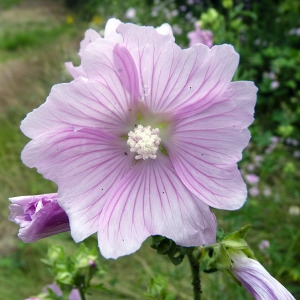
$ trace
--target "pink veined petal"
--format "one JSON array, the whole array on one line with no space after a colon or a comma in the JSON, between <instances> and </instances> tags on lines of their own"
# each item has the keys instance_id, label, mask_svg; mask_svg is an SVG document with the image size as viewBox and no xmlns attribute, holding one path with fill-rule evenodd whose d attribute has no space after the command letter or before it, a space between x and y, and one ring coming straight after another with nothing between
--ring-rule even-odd
<instances>
[{"instance_id":1,"label":"pink veined petal","mask_svg":"<svg viewBox=\"0 0 300 300\"><path fill-rule=\"evenodd\" d=\"M59 186L58 195L58 202L68 215L70 223L72 236L76 242L80 241L97 231L98 227L98 218L105 203L109 198L112 189L117 183L130 169L134 164L134 155L128 151L128 147L123 139L112 136L97 129L81 129L74 131L72 127L65 127L42 135L27 144L22 153L22 159L24 163L30 167L36 167L41 174L46 178L54 181Z\"/></svg>"},{"instance_id":2,"label":"pink veined petal","mask_svg":"<svg viewBox=\"0 0 300 300\"><path fill-rule=\"evenodd\" d=\"M67 70L74 79L80 77L87 77L86 73L85 72L81 66L74 66L72 62L67 62L66 61L65 66Z\"/></svg>"},{"instance_id":3,"label":"pink veined petal","mask_svg":"<svg viewBox=\"0 0 300 300\"><path fill-rule=\"evenodd\" d=\"M153 89L152 84L153 76L158 74L153 74L154 65L161 54L162 51L166 52L168 48L171 52L174 44L174 37L170 34L160 34L152 27L142 27L132 24L125 24L121 23L117 30L118 33L120 33L124 40L123 45L127 48L134 60L137 69L139 81L139 93L141 101L146 101L146 103L151 109L151 102L148 101L151 97Z\"/></svg>"},{"instance_id":4,"label":"pink veined petal","mask_svg":"<svg viewBox=\"0 0 300 300\"><path fill-rule=\"evenodd\" d=\"M177 93L177 95L172 97L174 99L172 103L173 107L177 114L188 117L195 113L200 112L209 106L218 102L222 94L226 92L230 84L239 61L239 56L231 45L225 45L213 46L210 50L206 45L198 44L190 48L183 50L181 56L186 59L185 75L181 75L182 71L179 69L174 72L174 75L178 77L183 76L187 80L179 87L181 88Z\"/></svg>"},{"instance_id":5,"label":"pink veined petal","mask_svg":"<svg viewBox=\"0 0 300 300\"><path fill-rule=\"evenodd\" d=\"M91 44L86 48L85 55L82 59L82 67L86 73L89 80L102 83L109 88L115 93L115 98L117 101L119 106L127 113L130 106L137 105L139 99L138 80L137 70L133 59L131 55L125 47L105 40L97 40L97 42Z\"/></svg>"},{"instance_id":6,"label":"pink veined petal","mask_svg":"<svg viewBox=\"0 0 300 300\"><path fill-rule=\"evenodd\" d=\"M101 37L95 30L89 29L85 32L85 36L84 38L81 42L80 45L79 55L82 56L83 56L86 46L92 42L100 38L101 40ZM84 71L81 66L75 67L72 62L66 62L65 65L68 71L73 77L74 78L80 77L81 76L86 77L86 73Z\"/></svg>"},{"instance_id":7,"label":"pink veined petal","mask_svg":"<svg viewBox=\"0 0 300 300\"><path fill-rule=\"evenodd\" d=\"M137 71L133 59L130 54L126 48L119 45L116 45L113 52L114 56L114 64L117 70L118 77L124 89L129 92L129 95L131 95L132 103L136 106L138 103L139 97L138 86L138 82ZM129 107L131 103L128 103Z\"/></svg>"},{"instance_id":8,"label":"pink veined petal","mask_svg":"<svg viewBox=\"0 0 300 300\"><path fill-rule=\"evenodd\" d=\"M89 44L97 40L98 39L102 39L102 37L96 31L92 29L88 29L85 33L85 37L84 38L81 42L80 45L79 55L82 56L84 55L84 51Z\"/></svg>"},{"instance_id":9,"label":"pink veined petal","mask_svg":"<svg viewBox=\"0 0 300 300\"><path fill-rule=\"evenodd\" d=\"M125 114L126 104L121 104L119 94L123 93L122 97L126 92L123 90L118 92L110 87L100 83L86 80L80 77L70 83L55 85L52 89L47 101L37 109L27 115L21 124L21 129L25 135L33 139L47 131L55 130L62 126L74 125L74 130L84 127L96 128L100 128L108 132L120 135L124 135L124 127L128 123L127 119L131 114ZM121 83L119 83L119 88L121 88Z\"/></svg>"},{"instance_id":10,"label":"pink veined petal","mask_svg":"<svg viewBox=\"0 0 300 300\"><path fill-rule=\"evenodd\" d=\"M20 225L20 229L18 235L19 238L25 242L33 242L46 237L70 230L68 217L64 210L57 204L57 193L53 194L49 194L28 196L22 196L10 198L11 204L9 208L11 212L9 220L14 222Z\"/></svg>"},{"instance_id":11,"label":"pink veined petal","mask_svg":"<svg viewBox=\"0 0 300 300\"><path fill-rule=\"evenodd\" d=\"M285 287L269 274L265 268L257 261L253 259L246 257L245 254L238 254L230 256L233 262L233 266L231 271L236 278L244 285L248 292L252 294L256 300L296 300L293 296Z\"/></svg>"},{"instance_id":12,"label":"pink veined petal","mask_svg":"<svg viewBox=\"0 0 300 300\"><path fill-rule=\"evenodd\" d=\"M104 36L105 39L108 40L118 43L121 43L123 39L121 35L117 33L117 29L122 22L120 20L113 18L112 18L108 20L105 27Z\"/></svg>"},{"instance_id":13,"label":"pink veined petal","mask_svg":"<svg viewBox=\"0 0 300 300\"><path fill-rule=\"evenodd\" d=\"M47 285L43 289L43 293L48 294L48 289L51 289L55 294L61 298L62 296L62 292L59 286L55 283ZM67 299L70 300L81 300L81 297L79 292L78 289L74 288L73 288L70 293ZM33 300L42 300L39 298L35 298L37 299L32 299ZM26 299L26 300L30 300L30 299Z\"/></svg>"},{"instance_id":14,"label":"pink veined petal","mask_svg":"<svg viewBox=\"0 0 300 300\"><path fill-rule=\"evenodd\" d=\"M186 117L177 121L174 130L172 139L166 143L166 148L177 173L180 178L190 191L207 204L216 208L233 210L241 207L246 199L247 193L246 188L236 164L242 157L242 151L247 145L250 138L250 134L247 128L253 121L253 109L256 97L257 88L250 82L233 82L224 94L221 101L220 99L217 104L211 106L199 113L188 118Z\"/></svg>"},{"instance_id":15,"label":"pink veined petal","mask_svg":"<svg viewBox=\"0 0 300 300\"><path fill-rule=\"evenodd\" d=\"M208 30L204 30L200 29L200 25L198 21L194 23L195 27L195 30L188 33L189 42L189 46L192 46L198 43L201 43L207 45L208 47L212 47L213 45L213 34L212 32Z\"/></svg>"},{"instance_id":16,"label":"pink veined petal","mask_svg":"<svg viewBox=\"0 0 300 300\"><path fill-rule=\"evenodd\" d=\"M229 87L216 104L210 106L204 110L192 116L180 118L180 114L176 116L180 119L177 119L173 134L174 138L170 143L170 149L173 143L177 144L179 141L188 148L197 147L200 154L201 152L201 158L212 163L219 163L221 164L240 161L242 157L242 151L248 144L250 136L247 128L253 121L254 107L256 100L256 95L257 89L252 82L241 81L230 83ZM203 157L206 151L207 156ZM197 149L192 150L197 152Z\"/></svg>"},{"instance_id":17,"label":"pink veined petal","mask_svg":"<svg viewBox=\"0 0 300 300\"><path fill-rule=\"evenodd\" d=\"M97 39L97 42L89 44L84 50L85 54L80 67L87 75L88 79L79 77L70 83L57 85L53 87L51 92L46 102L39 108L30 113L22 123L21 128L24 134L32 139L45 131L62 126L69 125L80 127L98 127L103 129L108 132L118 135L123 135L128 133L126 125L130 127L134 121L133 119L134 109L138 100L138 94L137 75L133 60L125 47L115 47L115 45L103 39Z\"/></svg>"},{"instance_id":18,"label":"pink veined petal","mask_svg":"<svg viewBox=\"0 0 300 300\"><path fill-rule=\"evenodd\" d=\"M232 79L234 73L238 64L239 56L230 45L215 46L211 49L204 45L199 44L188 49L182 50L176 45L170 35L160 35L153 28L147 27L138 28L134 31L133 24L122 24L118 27L117 31L121 33L124 39L124 44L131 54L137 67L140 86L139 90L141 99L153 112L178 112L189 115L197 109L202 109L214 102L216 97L225 91Z\"/></svg>"},{"instance_id":19,"label":"pink veined petal","mask_svg":"<svg viewBox=\"0 0 300 300\"><path fill-rule=\"evenodd\" d=\"M160 26L156 28L156 30L159 34L166 35L170 35L168 36L173 37L173 33L172 28L168 23L165 23Z\"/></svg>"},{"instance_id":20,"label":"pink veined petal","mask_svg":"<svg viewBox=\"0 0 300 300\"><path fill-rule=\"evenodd\" d=\"M146 238L151 235L160 235L165 236L175 241L178 245L187 246L193 246L205 244L210 244L215 242L216 227L216 221L214 215L210 212L209 207L202 202L191 193L190 193L177 176L172 166L168 157L160 155L154 160L147 160L137 163L135 167L118 183L117 183L109 200L104 207L100 218L98 234L99 247L102 255L108 258L114 258L132 253L138 249Z\"/></svg>"}]
</instances>

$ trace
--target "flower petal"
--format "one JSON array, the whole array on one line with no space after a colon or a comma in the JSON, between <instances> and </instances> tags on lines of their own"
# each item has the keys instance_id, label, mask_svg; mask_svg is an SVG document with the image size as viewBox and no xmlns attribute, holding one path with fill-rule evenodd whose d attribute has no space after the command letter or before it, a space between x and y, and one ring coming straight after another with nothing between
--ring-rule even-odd
<instances>
[{"instance_id":1,"label":"flower petal","mask_svg":"<svg viewBox=\"0 0 300 300\"><path fill-rule=\"evenodd\" d=\"M199 44L188 49L182 50L174 43L174 38L170 35L160 35L154 28L148 27L137 27L132 24L121 24L117 30L124 37L124 44L131 54L137 67L140 85L140 97L151 110L155 112L165 112L163 113L178 111L188 114L191 112L190 106L193 105L193 110L203 108L212 102L217 95L225 91L231 80L238 64L239 56L230 45L215 46L211 49L204 45Z\"/></svg>"},{"instance_id":2,"label":"flower petal","mask_svg":"<svg viewBox=\"0 0 300 300\"><path fill-rule=\"evenodd\" d=\"M165 24L160 25L162 26L156 27L156 31L160 34L165 35L169 35L171 38L172 40L173 35L173 31L171 26L167 23L163 23Z\"/></svg>"},{"instance_id":3,"label":"flower petal","mask_svg":"<svg viewBox=\"0 0 300 300\"><path fill-rule=\"evenodd\" d=\"M176 122L172 139L167 141L166 148L177 173L180 178L189 189L204 202L213 207L223 209L236 209L242 206L246 198L247 193L246 188L236 164L242 157L242 151L247 145L250 138L250 134L247 128L253 121L253 109L255 102L257 88L250 82L236 82L230 84L230 88L224 94L221 101L214 105L212 105L200 113L188 118L186 117Z\"/></svg>"},{"instance_id":4,"label":"flower petal","mask_svg":"<svg viewBox=\"0 0 300 300\"><path fill-rule=\"evenodd\" d=\"M59 186L58 195L58 201L69 217L72 235L75 241L80 241L98 230L98 218L105 203L110 196L112 187L128 172L134 163L134 157L132 153L128 152L128 147L123 139L112 136L97 129L80 129L76 131L71 127L65 127L42 135L27 144L22 153L22 159L24 163L30 167L37 167L38 171L44 175L44 177L54 181Z\"/></svg>"},{"instance_id":5,"label":"flower petal","mask_svg":"<svg viewBox=\"0 0 300 300\"><path fill-rule=\"evenodd\" d=\"M85 72L82 67L83 66L74 66L72 62L67 62L66 61L65 66L67 70L74 79L80 77L85 77L87 76Z\"/></svg>"},{"instance_id":6,"label":"flower petal","mask_svg":"<svg viewBox=\"0 0 300 300\"><path fill-rule=\"evenodd\" d=\"M89 30L86 30L84 39L81 41L80 46L79 55L82 56L84 55L84 51L89 44L97 40L98 39L102 39L102 37L96 31L92 29L87 29Z\"/></svg>"},{"instance_id":7,"label":"flower petal","mask_svg":"<svg viewBox=\"0 0 300 300\"><path fill-rule=\"evenodd\" d=\"M126 97L126 92L121 85L120 81L118 86L114 85L115 90L111 87L106 86L99 82L87 81L81 76L70 83L55 85L52 89L47 101L37 109L27 115L21 124L21 129L25 135L33 139L47 131L55 130L61 126L72 125L74 129L83 127L100 128L106 131L120 136L124 134L124 129L127 134L127 129L124 128L128 122L130 115L128 104L130 100L122 102Z\"/></svg>"},{"instance_id":8,"label":"flower petal","mask_svg":"<svg viewBox=\"0 0 300 300\"><path fill-rule=\"evenodd\" d=\"M80 67L88 78L78 77L70 83L66 84L61 84L54 86L46 102L27 116L21 125L21 129L28 137L33 138L44 132L67 124L79 127L97 127L120 136L128 133L134 123L134 109L137 105L138 95L137 72L133 61L127 49L123 47L116 46L113 42L98 38L95 42L87 45L84 50L84 56Z\"/></svg>"},{"instance_id":9,"label":"flower petal","mask_svg":"<svg viewBox=\"0 0 300 300\"><path fill-rule=\"evenodd\" d=\"M101 37L95 30L89 29L85 32L85 36L83 40L81 41L80 46L79 55L82 56L87 45ZM76 78L81 76L86 77L86 74L81 66L75 67L74 66L72 62L66 62L65 65L70 74L74 77L72 78Z\"/></svg>"},{"instance_id":10,"label":"flower petal","mask_svg":"<svg viewBox=\"0 0 300 300\"><path fill-rule=\"evenodd\" d=\"M14 222L20 225L19 238L25 242L33 242L49 236L70 230L68 217L64 210L57 204L57 193L51 194L14 197L9 199L12 203L9 208L11 212L9 220Z\"/></svg>"},{"instance_id":11,"label":"flower petal","mask_svg":"<svg viewBox=\"0 0 300 300\"><path fill-rule=\"evenodd\" d=\"M92 79L103 84L108 87L113 91L118 91L119 93L115 97L119 103L120 106L124 106L124 102L126 108L132 104L132 103L137 104L139 95L138 88L138 77L136 67L132 57L126 48L110 41L98 39L96 42L91 44L86 48L84 57L82 57L82 66L90 80ZM124 89L130 94L128 95L119 92Z\"/></svg>"},{"instance_id":12,"label":"flower petal","mask_svg":"<svg viewBox=\"0 0 300 300\"><path fill-rule=\"evenodd\" d=\"M207 45L208 47L212 47L213 45L213 33L209 30L204 30L200 29L200 26L199 21L194 22L195 30L188 33L189 45L190 46L192 46L198 43L201 43Z\"/></svg>"},{"instance_id":13,"label":"flower petal","mask_svg":"<svg viewBox=\"0 0 300 300\"><path fill-rule=\"evenodd\" d=\"M113 41L117 43L119 43L123 41L122 36L117 33L117 29L122 22L119 20L114 18L110 18L107 22L105 28L104 34L104 38L107 40Z\"/></svg>"},{"instance_id":14,"label":"flower petal","mask_svg":"<svg viewBox=\"0 0 300 300\"><path fill-rule=\"evenodd\" d=\"M233 263L233 266L231 270L233 274L245 287L254 297L257 300L295 300L291 293L280 283L268 273L266 269L257 261L253 259L247 257L243 254L234 254L230 256Z\"/></svg>"},{"instance_id":15,"label":"flower petal","mask_svg":"<svg viewBox=\"0 0 300 300\"><path fill-rule=\"evenodd\" d=\"M160 155L154 160L147 160L137 163L135 167L116 186L109 200L105 206L100 217L98 236L100 250L103 255L108 258L116 258L119 256L130 254L138 249L146 238L151 235L160 235L165 236L175 241L178 245L187 246L193 246L214 243L216 234L216 221L214 215L210 212L209 207L202 202L186 189L177 176L169 160L166 156Z\"/></svg>"}]
</instances>

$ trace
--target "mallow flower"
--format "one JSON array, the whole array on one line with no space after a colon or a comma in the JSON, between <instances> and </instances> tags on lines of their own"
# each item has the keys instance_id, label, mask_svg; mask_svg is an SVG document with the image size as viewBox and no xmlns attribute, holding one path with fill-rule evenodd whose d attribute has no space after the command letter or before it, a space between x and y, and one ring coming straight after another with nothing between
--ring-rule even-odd
<instances>
[{"instance_id":1,"label":"mallow flower","mask_svg":"<svg viewBox=\"0 0 300 300\"><path fill-rule=\"evenodd\" d=\"M20 225L20 228L18 236L25 242L33 242L42 238L70 230L68 217L65 211L61 208L57 202L57 193L29 196L24 196L9 198L12 204L9 206L10 210L10 220Z\"/></svg>"},{"instance_id":2,"label":"mallow flower","mask_svg":"<svg viewBox=\"0 0 300 300\"><path fill-rule=\"evenodd\" d=\"M257 300L291 300L295 299L292 295L286 288L267 272L267 270L257 261L255 259L249 258L241 251L235 253L230 256L232 263L232 268L230 271L237 280L241 282L251 295Z\"/></svg>"},{"instance_id":3,"label":"mallow flower","mask_svg":"<svg viewBox=\"0 0 300 300\"><path fill-rule=\"evenodd\" d=\"M59 286L55 283L47 285L43 289L43 293L37 296L38 297L33 297L25 299L26 300L36 300L51 299L53 298L49 298L49 294L48 291L51 290L54 294L58 296L57 300L58 299L62 299L63 294ZM79 292L78 289L74 288L70 293L67 298L67 300L82 300Z\"/></svg>"},{"instance_id":4,"label":"mallow flower","mask_svg":"<svg viewBox=\"0 0 300 300\"><path fill-rule=\"evenodd\" d=\"M183 247L215 243L216 221L209 207L232 210L242 207L247 195L246 188L237 166L242 151L249 141L250 134L247 128L252 122L257 89L252 82L241 81L235 82L231 81L238 64L239 57L231 45L208 47L200 43L188 49L181 49L175 42L170 26L165 24L157 29L122 23L114 18L107 22L103 38L93 30L87 30L79 52L81 63L79 67L67 62L67 69L74 78L71 82L55 85L45 103L26 116L21 125L22 132L32 139L25 147L22 153L22 160L28 167L36 167L40 173L58 185L58 203L66 212L69 218L72 237L78 242L97 232L100 250L105 257L112 258L132 253L137 250L149 235L164 235Z\"/></svg>"},{"instance_id":5,"label":"mallow flower","mask_svg":"<svg viewBox=\"0 0 300 300\"><path fill-rule=\"evenodd\" d=\"M198 43L201 43L208 46L208 47L212 47L213 45L213 33L209 30L202 30L198 21L194 23L195 29L194 31L189 32L187 36L188 36L189 42L189 46L192 46Z\"/></svg>"}]
</instances>

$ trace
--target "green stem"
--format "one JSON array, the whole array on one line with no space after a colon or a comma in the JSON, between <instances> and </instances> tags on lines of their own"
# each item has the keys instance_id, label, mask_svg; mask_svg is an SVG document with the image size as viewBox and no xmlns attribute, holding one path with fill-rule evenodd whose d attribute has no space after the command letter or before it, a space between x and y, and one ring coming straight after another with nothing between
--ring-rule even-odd
<instances>
[{"instance_id":1,"label":"green stem","mask_svg":"<svg viewBox=\"0 0 300 300\"><path fill-rule=\"evenodd\" d=\"M83 288L78 288L80 294L81 300L86 300L85 293Z\"/></svg>"},{"instance_id":2,"label":"green stem","mask_svg":"<svg viewBox=\"0 0 300 300\"><path fill-rule=\"evenodd\" d=\"M193 288L194 300L200 300L202 291L201 289L200 270L200 264L199 259L194 257L193 253L187 255L190 265L192 273L192 282Z\"/></svg>"}]
</instances>

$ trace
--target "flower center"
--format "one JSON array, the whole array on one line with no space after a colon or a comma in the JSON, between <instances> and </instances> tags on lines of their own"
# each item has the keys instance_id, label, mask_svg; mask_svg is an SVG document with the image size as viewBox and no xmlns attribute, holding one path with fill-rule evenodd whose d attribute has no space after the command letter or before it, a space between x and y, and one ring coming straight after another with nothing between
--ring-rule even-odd
<instances>
[{"instance_id":1,"label":"flower center","mask_svg":"<svg viewBox=\"0 0 300 300\"><path fill-rule=\"evenodd\" d=\"M136 152L137 154L134 159L142 159L144 160L150 158L155 159L157 150L158 150L161 139L158 134L159 133L159 129L157 128L153 129L149 126L145 127L141 125L139 125L133 130L135 131L130 131L128 134L128 138L127 143L130 147L130 151L132 152Z\"/></svg>"}]
</instances>

